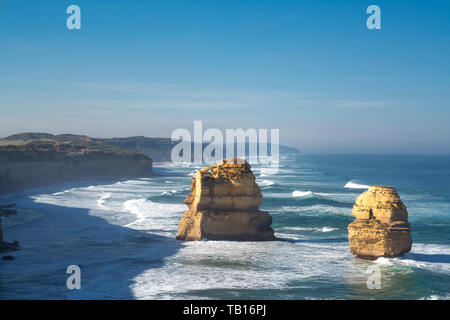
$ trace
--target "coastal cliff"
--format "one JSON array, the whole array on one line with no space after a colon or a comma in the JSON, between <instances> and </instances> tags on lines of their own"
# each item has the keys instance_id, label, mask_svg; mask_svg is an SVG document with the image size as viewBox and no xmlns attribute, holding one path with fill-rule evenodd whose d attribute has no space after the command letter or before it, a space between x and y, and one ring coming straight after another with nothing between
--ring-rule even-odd
<instances>
[{"instance_id":1,"label":"coastal cliff","mask_svg":"<svg viewBox=\"0 0 450 320\"><path fill-rule=\"evenodd\" d=\"M173 147L179 143L179 141L173 141L169 138L148 137L140 136L117 138L96 138L83 135L67 134L54 135L47 133L40 133L26 132L13 135L0 139L0 146L14 144L23 144L35 141L77 142L93 142L128 150L133 150L141 152L152 158L156 162L164 162L171 161L171 155ZM279 150L280 154L295 154L301 152L295 148L279 145ZM246 141L245 146L246 153L249 153L249 145ZM201 147L203 151L210 143L203 143ZM226 148L230 147L229 145L223 145L223 155L226 152ZM268 152L270 152L271 146L269 143L268 148ZM237 143L231 148L237 149ZM191 148L194 148L194 144L191 142Z\"/></svg>"},{"instance_id":2,"label":"coastal cliff","mask_svg":"<svg viewBox=\"0 0 450 320\"><path fill-rule=\"evenodd\" d=\"M348 234L351 254L352 253L362 258L373 259L379 257L393 257L401 255L411 250L412 242L408 220L408 213L406 208L395 189L391 187L379 186L371 186L368 190L363 193L357 198L354 206L352 212L357 219L348 226Z\"/></svg>"},{"instance_id":3,"label":"coastal cliff","mask_svg":"<svg viewBox=\"0 0 450 320\"><path fill-rule=\"evenodd\" d=\"M271 227L272 219L268 212L258 210L263 201L261 190L255 180L249 164L245 161L237 159L225 160L220 164L208 167L197 171L196 176L192 179L191 192L185 200L188 208L180 219L177 238L181 240L200 240L204 238L212 240L226 240L259 241L275 240L274 232Z\"/></svg>"},{"instance_id":4,"label":"coastal cliff","mask_svg":"<svg viewBox=\"0 0 450 320\"><path fill-rule=\"evenodd\" d=\"M3 241L2 219L4 217L5 217L16 214L18 212L12 208L16 205L12 205L0 206L0 254L2 254L11 251L18 250L19 246L18 242L14 242L12 243Z\"/></svg>"},{"instance_id":5,"label":"coastal cliff","mask_svg":"<svg viewBox=\"0 0 450 320\"><path fill-rule=\"evenodd\" d=\"M65 181L88 179L113 179L139 177L146 177L154 175L152 168L152 159L139 151L127 150L97 142L87 141L71 141L67 142L47 141L32 141L24 144L13 144L0 146L0 192L20 188L45 185Z\"/></svg>"}]
</instances>

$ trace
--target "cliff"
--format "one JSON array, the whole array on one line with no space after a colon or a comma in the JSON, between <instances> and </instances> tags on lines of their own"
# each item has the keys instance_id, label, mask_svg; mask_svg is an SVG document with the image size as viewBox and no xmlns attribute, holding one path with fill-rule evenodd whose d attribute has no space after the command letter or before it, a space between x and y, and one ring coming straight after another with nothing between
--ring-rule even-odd
<instances>
[{"instance_id":1,"label":"cliff","mask_svg":"<svg viewBox=\"0 0 450 320\"><path fill-rule=\"evenodd\" d=\"M153 161L163 162L171 160L171 150L177 143L168 138L150 138L141 136L122 138L94 138L83 135L66 134L54 135L47 133L20 133L0 139L0 192L4 192L7 186L11 189L24 187L35 186L69 180L92 179L115 179L133 177L143 177L153 175L152 166ZM298 153L297 149L279 145L281 154ZM204 144L201 148L205 148L208 144ZM247 152L249 146L245 145Z\"/></svg>"},{"instance_id":2,"label":"cliff","mask_svg":"<svg viewBox=\"0 0 450 320\"><path fill-rule=\"evenodd\" d=\"M176 142L172 142L170 138L149 138L141 136L121 138L95 138L83 135L68 134L54 135L46 133L33 133L27 132L13 135L0 139L0 146L5 145L20 145L35 141L80 143L80 142L100 144L106 146L118 149L131 150L137 151L143 153L152 158L153 161L171 161L171 151Z\"/></svg>"},{"instance_id":3,"label":"cliff","mask_svg":"<svg viewBox=\"0 0 450 320\"><path fill-rule=\"evenodd\" d=\"M171 161L171 152L173 147L179 142L173 141L169 138L155 138L140 136L117 138L95 138L83 135L66 134L56 135L45 133L31 133L27 132L13 135L0 139L0 145L23 144L35 141L77 142L94 142L129 150L135 150L143 153L152 158L153 161L160 162L164 162ZM280 145L279 150L280 154L294 154L299 153L299 150L291 147ZM248 153L249 149L248 141L245 146L246 153ZM207 143L203 143L202 148L203 149L210 144ZM225 154L227 145L224 145L223 154ZM235 153L238 144L234 144ZM192 143L190 148L194 149L194 144ZM270 154L270 143L268 146L268 151Z\"/></svg>"},{"instance_id":4,"label":"cliff","mask_svg":"<svg viewBox=\"0 0 450 320\"><path fill-rule=\"evenodd\" d=\"M268 212L260 211L259 207L263 200L260 188L255 182L255 178L248 163L238 159L225 160L220 164L208 167L197 171L196 176L192 179L191 192L185 200L188 208L180 219L177 238L183 240L199 240L203 239L220 240L260 241L275 240L274 233L271 227L272 219Z\"/></svg>"},{"instance_id":5,"label":"cliff","mask_svg":"<svg viewBox=\"0 0 450 320\"><path fill-rule=\"evenodd\" d=\"M16 250L19 248L18 242L8 243L10 242L4 242L3 239L2 221L2 217L6 217L13 214L16 214L17 212L16 210L12 209L15 205L8 205L6 206L0 206L0 254Z\"/></svg>"},{"instance_id":6,"label":"cliff","mask_svg":"<svg viewBox=\"0 0 450 320\"><path fill-rule=\"evenodd\" d=\"M154 174L152 168L152 159L142 153L132 150L127 150L97 142L91 141L76 140L67 142L62 142L47 140L41 140L25 143L16 143L0 146L0 192L17 188L37 186L71 180L94 179L113 179L150 176Z\"/></svg>"},{"instance_id":7,"label":"cliff","mask_svg":"<svg viewBox=\"0 0 450 320\"><path fill-rule=\"evenodd\" d=\"M371 186L368 190L363 193L357 198L354 206L352 212L357 219L348 226L350 251L358 257L372 259L379 257L393 257L401 255L411 250L412 242L408 220L408 213L406 208L395 189L391 187L379 186Z\"/></svg>"}]
</instances>

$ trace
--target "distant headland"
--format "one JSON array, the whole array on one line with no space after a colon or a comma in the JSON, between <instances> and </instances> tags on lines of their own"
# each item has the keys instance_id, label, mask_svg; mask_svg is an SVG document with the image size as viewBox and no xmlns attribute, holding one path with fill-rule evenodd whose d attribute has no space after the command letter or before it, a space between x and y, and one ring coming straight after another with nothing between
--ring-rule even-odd
<instances>
[{"instance_id":1,"label":"distant headland","mask_svg":"<svg viewBox=\"0 0 450 320\"><path fill-rule=\"evenodd\" d=\"M110 144L85 136L72 135L68 134L56 136L44 133L24 133L0 139L0 192L10 192L16 189L40 186L58 183L65 181L71 181L93 179L116 179L153 176L152 159L143 152L124 148Z\"/></svg>"},{"instance_id":2,"label":"distant headland","mask_svg":"<svg viewBox=\"0 0 450 320\"><path fill-rule=\"evenodd\" d=\"M141 136L118 138L95 138L84 135L66 134L55 135L47 133L36 133L28 132L13 135L0 139L0 193L9 192L15 189L53 184L65 181L70 181L94 179L121 179L153 176L153 162L164 162L171 161L171 151L178 141L173 141L169 138L152 138ZM300 153L297 149L280 145L280 154Z\"/></svg>"}]
</instances>

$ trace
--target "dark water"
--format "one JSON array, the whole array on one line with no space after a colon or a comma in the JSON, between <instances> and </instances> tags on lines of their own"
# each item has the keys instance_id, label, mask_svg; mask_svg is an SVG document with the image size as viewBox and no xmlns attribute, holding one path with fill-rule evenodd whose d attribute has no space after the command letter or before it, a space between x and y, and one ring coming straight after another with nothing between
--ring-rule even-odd
<instances>
[{"instance_id":1,"label":"dark water","mask_svg":"<svg viewBox=\"0 0 450 320\"><path fill-rule=\"evenodd\" d=\"M179 219L185 207L183 201L188 193L195 165L176 166L168 165L156 168L164 176L112 183L100 182L36 189L4 198L0 202L17 202L22 214L5 222L8 240L19 240L23 246L22 250L14 254L16 261L0 262L0 298L94 299L98 298L133 299L177 299L181 298L260 299L449 299L450 293L450 156L297 155L282 158L278 173L256 164L252 166L264 196L263 209L271 213L276 236L286 240L268 243L208 241L182 242L174 240ZM414 245L411 252L399 258L368 261L356 259L349 252L346 226L354 220L351 211L354 201L367 185L386 185L395 187L408 208ZM71 264L80 265L83 274L82 290L67 291L65 268ZM377 266L381 275L381 289L368 289L366 269Z\"/></svg>"}]
</instances>

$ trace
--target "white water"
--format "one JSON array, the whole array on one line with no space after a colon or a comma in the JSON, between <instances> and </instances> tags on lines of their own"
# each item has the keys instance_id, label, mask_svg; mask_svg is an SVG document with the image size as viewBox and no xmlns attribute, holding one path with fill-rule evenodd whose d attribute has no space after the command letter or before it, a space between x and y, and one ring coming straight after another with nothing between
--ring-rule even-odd
<instances>
[{"instance_id":1,"label":"white water","mask_svg":"<svg viewBox=\"0 0 450 320\"><path fill-rule=\"evenodd\" d=\"M83 186L68 185L58 190L48 188L34 189L27 194L12 196L7 200L18 204L20 213L4 221L6 240L19 240L23 249L15 253L15 260L2 264L1 279L5 298L130 299L202 298L265 297L276 297L277 292L294 288L301 290L289 298L347 298L355 292L364 292L366 279L361 278L369 265L378 264L386 274L387 287L394 285L397 276L410 273L418 269L445 275L450 275L450 264L442 260L427 261L427 257L450 253L450 246L414 243L412 252L400 258L390 259L381 258L374 262L355 259L349 252L346 227L335 226L335 220L351 221L351 206L327 204L302 204L302 202L314 200L319 203L323 199L345 203L353 201L357 195L354 191L320 192L297 190L295 186L301 182L289 183L268 171L260 170L262 175L271 176L265 197L281 201L281 205L269 209L276 223L278 215L291 219L289 223L275 226L276 236L291 241L265 242L239 242L217 241L183 242L175 240L179 219L186 207L182 202L188 193L191 179L187 174L196 168L187 165L182 168L172 167L179 175L123 181L109 184L99 183ZM80 265L83 274L81 291L68 291L65 287L65 268L72 264ZM309 218L301 221L324 221L311 226L306 222L297 223L295 218ZM272 186L283 186L280 192L272 191ZM423 298L443 298L438 296L429 295ZM292 174L287 170L280 169L283 174ZM297 201L287 205L284 201ZM318 291L317 286L326 286Z\"/></svg>"},{"instance_id":2,"label":"white water","mask_svg":"<svg viewBox=\"0 0 450 320\"><path fill-rule=\"evenodd\" d=\"M312 196L313 194L313 192L311 191L297 191L299 190L295 191L292 194L293 197L303 197Z\"/></svg>"},{"instance_id":3,"label":"white water","mask_svg":"<svg viewBox=\"0 0 450 320\"><path fill-rule=\"evenodd\" d=\"M351 181L350 181L346 183L344 187L346 188L355 189L368 189L370 186L362 184L355 183Z\"/></svg>"}]
</instances>

